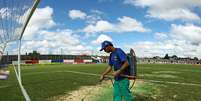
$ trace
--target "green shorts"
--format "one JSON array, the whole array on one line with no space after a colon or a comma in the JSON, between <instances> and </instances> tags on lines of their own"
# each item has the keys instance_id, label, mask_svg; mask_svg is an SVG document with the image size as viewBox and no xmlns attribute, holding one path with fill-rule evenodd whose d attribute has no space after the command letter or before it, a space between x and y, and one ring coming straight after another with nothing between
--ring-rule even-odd
<instances>
[{"instance_id":1,"label":"green shorts","mask_svg":"<svg viewBox=\"0 0 201 101\"><path fill-rule=\"evenodd\" d=\"M118 81L115 80L114 85L113 97L113 101L122 101L123 98L123 101L134 101L134 99L130 90L129 89L129 80L126 78L123 79Z\"/></svg>"}]
</instances>

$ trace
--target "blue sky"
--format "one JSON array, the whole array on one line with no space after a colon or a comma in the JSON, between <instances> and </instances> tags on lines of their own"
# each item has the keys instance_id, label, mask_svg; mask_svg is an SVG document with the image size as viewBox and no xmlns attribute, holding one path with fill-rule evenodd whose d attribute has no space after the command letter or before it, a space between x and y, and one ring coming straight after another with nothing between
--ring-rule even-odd
<instances>
[{"instance_id":1,"label":"blue sky","mask_svg":"<svg viewBox=\"0 0 201 101\"><path fill-rule=\"evenodd\" d=\"M164 56L167 52L170 56L175 54L181 57L197 57L201 58L201 1L199 0L128 0L60 0L41 0L41 1L30 22L23 36L23 40L29 40L22 43L22 53L29 52L36 50L43 54L71 54L75 53L82 54L82 53L89 54L104 54L103 52L99 52L101 42L105 40L112 41L116 47L119 47L128 52L129 48L134 48L138 56L141 57ZM14 50L12 45L6 49L9 51Z\"/></svg>"}]
</instances>

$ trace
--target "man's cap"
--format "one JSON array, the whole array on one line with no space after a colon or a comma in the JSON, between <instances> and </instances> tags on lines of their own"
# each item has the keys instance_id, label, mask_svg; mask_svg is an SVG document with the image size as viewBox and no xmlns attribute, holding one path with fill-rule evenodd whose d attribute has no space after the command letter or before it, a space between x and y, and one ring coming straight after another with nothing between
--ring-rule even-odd
<instances>
[{"instance_id":1,"label":"man's cap","mask_svg":"<svg viewBox=\"0 0 201 101\"><path fill-rule=\"evenodd\" d=\"M113 46L112 42L105 40L107 41L105 41L101 43L101 47L100 51L101 51L107 47L108 45Z\"/></svg>"}]
</instances>

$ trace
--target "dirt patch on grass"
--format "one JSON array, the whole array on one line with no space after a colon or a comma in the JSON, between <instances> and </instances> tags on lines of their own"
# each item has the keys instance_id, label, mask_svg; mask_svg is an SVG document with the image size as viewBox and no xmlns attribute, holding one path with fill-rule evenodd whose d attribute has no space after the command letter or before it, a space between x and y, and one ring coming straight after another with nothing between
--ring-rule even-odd
<instances>
[{"instance_id":1,"label":"dirt patch on grass","mask_svg":"<svg viewBox=\"0 0 201 101\"><path fill-rule=\"evenodd\" d=\"M64 95L56 96L49 99L47 100L52 101L93 101L95 97L102 95L100 94L104 92L102 91L106 88L109 89L107 88L111 88L111 92L112 90L112 86L111 81L107 80L109 81L104 81L101 83L94 86L85 86L81 87L77 90L70 92L69 92ZM135 86L143 83L145 82L141 80L137 80L135 84ZM135 87L133 87L132 89L133 91ZM112 95L112 92L111 93Z\"/></svg>"},{"instance_id":2,"label":"dirt patch on grass","mask_svg":"<svg viewBox=\"0 0 201 101\"><path fill-rule=\"evenodd\" d=\"M52 98L51 98L47 100L54 101L91 101L91 99L94 95L98 95L101 91L101 90L107 86L111 86L111 81L105 81L101 83L94 86L85 86L81 87L77 90L70 92L69 92L64 95L56 96Z\"/></svg>"},{"instance_id":3,"label":"dirt patch on grass","mask_svg":"<svg viewBox=\"0 0 201 101\"><path fill-rule=\"evenodd\" d=\"M196 66L201 67L201 64L196 64Z\"/></svg>"}]
</instances>

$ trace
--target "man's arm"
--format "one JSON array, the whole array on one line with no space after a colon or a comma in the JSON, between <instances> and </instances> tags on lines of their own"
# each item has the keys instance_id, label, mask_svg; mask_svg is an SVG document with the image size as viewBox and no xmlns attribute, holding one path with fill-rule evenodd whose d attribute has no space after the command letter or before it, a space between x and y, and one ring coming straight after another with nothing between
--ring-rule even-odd
<instances>
[{"instance_id":1,"label":"man's arm","mask_svg":"<svg viewBox=\"0 0 201 101\"><path fill-rule=\"evenodd\" d=\"M111 73L112 68L109 64L108 66L102 74L103 75L107 75L110 71Z\"/></svg>"},{"instance_id":2,"label":"man's arm","mask_svg":"<svg viewBox=\"0 0 201 101\"><path fill-rule=\"evenodd\" d=\"M103 80L105 75L107 75L110 71L111 73L112 67L109 65L102 74L100 78L101 82Z\"/></svg>"},{"instance_id":3,"label":"man's arm","mask_svg":"<svg viewBox=\"0 0 201 101\"><path fill-rule=\"evenodd\" d=\"M120 74L121 73L127 68L128 68L129 64L128 61L125 61L119 70L120 70Z\"/></svg>"},{"instance_id":4,"label":"man's arm","mask_svg":"<svg viewBox=\"0 0 201 101\"><path fill-rule=\"evenodd\" d=\"M126 62L123 62L123 64L120 69L114 72L113 75L116 76L120 75L127 67L128 69L129 64L128 61L124 61Z\"/></svg>"}]
</instances>

